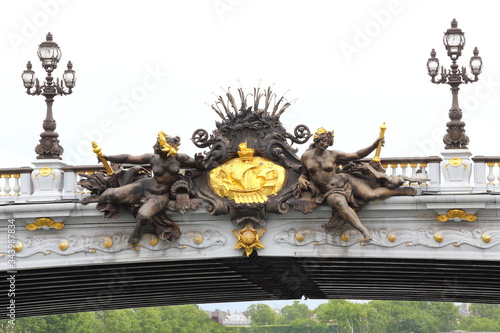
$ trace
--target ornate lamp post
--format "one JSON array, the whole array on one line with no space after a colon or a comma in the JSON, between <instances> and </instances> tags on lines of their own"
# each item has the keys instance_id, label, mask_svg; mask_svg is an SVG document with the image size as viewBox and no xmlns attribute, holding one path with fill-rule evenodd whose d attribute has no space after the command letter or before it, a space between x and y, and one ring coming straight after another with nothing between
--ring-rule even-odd
<instances>
[{"instance_id":1,"label":"ornate lamp post","mask_svg":"<svg viewBox=\"0 0 500 333\"><path fill-rule=\"evenodd\" d=\"M428 74L432 77L431 82L438 84L450 84L452 95L452 105L449 111L449 116L450 120L447 124L447 131L443 138L445 145L445 151L441 153L444 157L441 166L444 178L444 182L441 186L440 191L468 191L473 189L470 183L471 171L471 163L470 158L471 154L467 147L469 143L469 139L465 133L465 122L462 121L462 111L459 106L458 101L459 86L463 83L465 84L478 81L478 77L481 72L482 66L482 59L478 56L479 52L476 46L469 63L473 78L470 78L465 67L459 68L457 61L461 55L465 42L465 37L463 31L457 27L457 22L454 18L450 27L444 34L443 42L452 61L451 70L440 66L434 49L432 49L431 56L427 62Z\"/></svg>"},{"instance_id":2,"label":"ornate lamp post","mask_svg":"<svg viewBox=\"0 0 500 333\"><path fill-rule=\"evenodd\" d=\"M427 64L428 73L432 78L431 82L437 84L441 84L445 83L451 85L452 99L452 106L449 112L450 121L447 124L447 132L444 137L445 149L467 149L469 139L465 133L465 123L461 121L462 113L458 103L458 93L460 84L474 82L478 81L478 77L481 72L482 66L482 59L478 56L479 50L475 48L469 64L474 78L470 78L467 73L465 66L460 70L458 69L457 60L461 55L465 42L465 37L463 31L457 27L457 22L454 18L450 27L444 34L443 42L452 61L451 71L439 66L439 61L436 57L436 53L433 48L431 52L431 58L428 59ZM436 79L439 71L440 77Z\"/></svg>"},{"instance_id":3,"label":"ornate lamp post","mask_svg":"<svg viewBox=\"0 0 500 333\"><path fill-rule=\"evenodd\" d=\"M44 132L41 133L40 143L36 146L35 151L38 154L37 159L61 159L64 150L59 144L58 135L55 131L56 127L56 123L52 114L52 107L55 95L68 95L72 93L72 89L75 85L76 79L75 71L73 70L71 61L68 62L67 68L64 72L62 80L57 79L55 83L51 73L56 69L62 54L60 48L53 40L51 33L46 34L46 41L42 42L39 47L37 53L43 67L47 73L44 84L40 85L39 80L35 78L35 72L33 71L31 62L27 62L27 68L22 75L24 86L27 90L27 94L32 95L44 95L47 107L46 117L43 123ZM32 87L35 90L31 91Z\"/></svg>"}]
</instances>

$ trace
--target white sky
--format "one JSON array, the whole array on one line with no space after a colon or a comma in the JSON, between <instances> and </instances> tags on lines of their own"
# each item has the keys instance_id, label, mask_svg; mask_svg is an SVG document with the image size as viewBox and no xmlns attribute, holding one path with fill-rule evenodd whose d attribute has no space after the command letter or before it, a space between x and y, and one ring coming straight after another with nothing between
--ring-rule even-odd
<instances>
[{"instance_id":1,"label":"white sky","mask_svg":"<svg viewBox=\"0 0 500 333\"><path fill-rule=\"evenodd\" d=\"M205 103L212 104L222 88L231 87L235 94L240 82L248 93L262 80L262 88L275 83L275 92L297 100L285 113L281 120L291 133L297 124L305 124L314 132L320 125L336 131L335 149L351 152L368 145L378 136L380 124L385 121L388 127L382 157L428 156L441 154L451 100L449 85L432 85L425 66L431 49L435 48L441 64L450 66L441 38L454 17L468 39L458 65L467 67L474 45L479 48L485 66L479 82L462 86L459 97L470 142L469 148L474 155L499 155L492 142L500 121L500 45L496 37L498 14L496 1L360 0L356 1L226 0L164 1L28 0L2 2L0 13L0 42L2 71L0 107L2 126L0 133L0 168L27 166L36 158L35 149L46 113L43 96L27 96L20 75L30 59L39 79L46 77L35 52L49 30L62 50L62 60L54 74L60 78L70 59L79 78L73 95L55 97L54 112L61 144L66 150L63 161L69 164L95 164L96 160L90 150L90 140L98 141L106 154L150 152L159 130L182 137L181 151L192 155L200 151L189 141L193 131L201 127L211 132L218 117Z\"/></svg>"},{"instance_id":2,"label":"white sky","mask_svg":"<svg viewBox=\"0 0 500 333\"><path fill-rule=\"evenodd\" d=\"M459 96L470 141L469 149L476 155L499 155L489 143L498 126L500 115L497 111L500 101L500 44L492 38L498 13L494 1L423 1L397 0L340 2L326 1L207 0L202 1L105 1L41 0L5 2L0 13L2 62L4 66L1 90L0 108L3 118L0 134L1 168L29 165L35 158L34 148L38 143L45 112L43 96L27 96L20 77L29 59L40 80L46 77L35 52L49 30L64 53L55 75L60 78L70 59L79 77L73 95L55 97L54 112L61 145L65 148L64 161L69 164L93 164L97 161L90 151L90 140L98 141L106 154L150 152L159 130L182 137L181 151L191 155L200 151L190 140L193 131L201 127L211 132L218 117L205 103L212 104L222 88L231 87L235 94L240 82L247 93L262 80L262 88L275 83L275 91L298 101L285 112L282 121L291 133L297 124L306 124L313 132L320 126L336 130L335 148L349 152L365 147L377 137L381 122L387 122L386 145L382 152L382 157L439 155L443 148L442 137L445 132L451 98L448 85L432 85L425 66L431 49L435 47L441 63L447 66L451 63L442 44L442 37L454 17L466 34L467 42L459 64L467 66L474 46L478 46L485 67L478 83L462 85Z\"/></svg>"}]
</instances>

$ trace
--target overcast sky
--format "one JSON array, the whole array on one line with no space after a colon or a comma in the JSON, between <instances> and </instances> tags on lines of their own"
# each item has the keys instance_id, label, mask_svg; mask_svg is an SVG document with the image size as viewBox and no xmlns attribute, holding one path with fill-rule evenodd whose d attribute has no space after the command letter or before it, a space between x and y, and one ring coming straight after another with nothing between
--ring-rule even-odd
<instances>
[{"instance_id":1,"label":"overcast sky","mask_svg":"<svg viewBox=\"0 0 500 333\"><path fill-rule=\"evenodd\" d=\"M240 84L248 93L261 82L263 88L274 84L274 91L296 101L285 113L281 120L291 133L298 124L305 124L314 132L320 125L336 131L335 149L351 152L366 146L377 137L381 123L387 122L386 144L381 157L439 155L444 146L442 142L451 103L449 85L432 85L425 66L431 49L435 48L441 64L450 66L441 38L454 17L466 35L466 46L458 64L467 66L474 46L478 47L484 62L484 69L479 82L462 86L459 96L472 153L476 155L499 155L489 142L497 131L500 115L500 45L494 35L498 12L493 1L419 1L399 0L338 2L330 1L207 0L203 1L105 1L41 0L4 2L0 15L3 74L0 105L3 118L0 134L1 168L29 165L35 158L34 148L38 143L45 112L43 96L27 96L20 76L29 59L40 80L46 77L35 52L49 30L62 50L62 59L54 74L60 78L70 59L79 77L73 95L55 97L54 110L60 141L65 150L64 161L69 164L94 164L96 160L90 150L90 140L99 141L105 154L150 152L159 130L182 137L181 151L191 155L200 151L190 140L193 131L201 127L211 132L218 117L206 103L213 104L216 95L229 87L234 93Z\"/></svg>"},{"instance_id":2,"label":"overcast sky","mask_svg":"<svg viewBox=\"0 0 500 333\"><path fill-rule=\"evenodd\" d=\"M261 82L263 88L274 84L274 91L296 101L284 114L282 121L290 132L299 124L306 124L314 132L319 126L335 130L335 149L351 152L371 144L378 135L381 122L387 123L386 144L381 157L429 156L441 154L451 100L449 86L431 84L425 65L433 47L442 65L450 66L441 38L454 17L465 33L466 43L459 65L467 66L474 46L478 46L485 65L478 83L462 85L459 97L470 142L469 148L474 155L500 155L493 143L500 123L500 46L497 35L498 7L496 1L430 1L418 0L298 1L284 0L114 1L41 0L37 1L4 1L0 12L2 73L0 107L2 118L0 137L1 168L27 166L36 158L35 151L46 113L43 96L27 96L20 77L29 59L39 79L46 77L35 52L49 30L62 50L62 59L54 74L60 78L70 59L79 78L71 96L56 96L53 108L61 145L65 148L64 161L69 164L96 164L89 141L97 140L106 154L151 152L159 130L182 138L181 152L192 155L200 151L189 141L194 130L203 128L211 132L218 117L206 103L210 104L229 86L234 93L240 84L248 93Z\"/></svg>"}]
</instances>

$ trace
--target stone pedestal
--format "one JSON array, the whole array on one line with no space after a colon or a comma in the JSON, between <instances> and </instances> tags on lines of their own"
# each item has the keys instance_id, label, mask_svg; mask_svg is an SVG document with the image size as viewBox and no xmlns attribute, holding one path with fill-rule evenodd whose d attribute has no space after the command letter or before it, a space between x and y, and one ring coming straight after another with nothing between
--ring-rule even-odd
<instances>
[{"instance_id":1,"label":"stone pedestal","mask_svg":"<svg viewBox=\"0 0 500 333\"><path fill-rule=\"evenodd\" d=\"M472 186L470 181L472 170L472 163L470 158L472 155L470 151L466 149L450 149L441 153L443 157L443 161L441 163L441 169L443 173L444 182L441 185L441 192L472 192Z\"/></svg>"},{"instance_id":2,"label":"stone pedestal","mask_svg":"<svg viewBox=\"0 0 500 333\"><path fill-rule=\"evenodd\" d=\"M61 200L63 191L63 173L61 169L66 164L57 159L40 159L32 162L35 166L31 176L34 191L29 201Z\"/></svg>"}]
</instances>

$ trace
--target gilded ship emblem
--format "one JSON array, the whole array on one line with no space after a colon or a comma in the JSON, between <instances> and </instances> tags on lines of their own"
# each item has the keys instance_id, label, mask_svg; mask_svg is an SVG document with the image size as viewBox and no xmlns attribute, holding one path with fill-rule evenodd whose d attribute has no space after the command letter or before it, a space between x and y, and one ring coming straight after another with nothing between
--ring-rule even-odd
<instances>
[{"instance_id":1,"label":"gilded ship emblem","mask_svg":"<svg viewBox=\"0 0 500 333\"><path fill-rule=\"evenodd\" d=\"M262 203L267 201L269 195L277 194L283 187L285 180L285 169L264 158L253 156L254 150L248 147L246 142L239 145L240 150L238 152L239 158L235 158L212 170L209 173L210 184L214 192L220 196L232 199L237 203Z\"/></svg>"}]
</instances>

